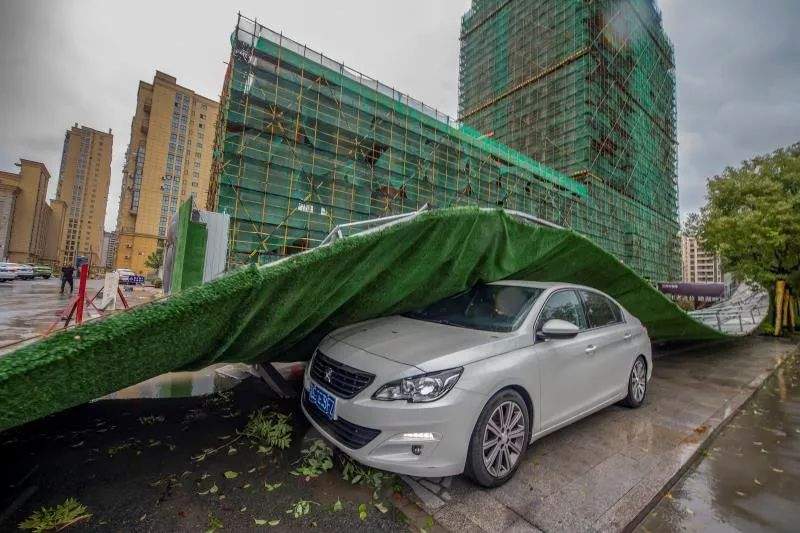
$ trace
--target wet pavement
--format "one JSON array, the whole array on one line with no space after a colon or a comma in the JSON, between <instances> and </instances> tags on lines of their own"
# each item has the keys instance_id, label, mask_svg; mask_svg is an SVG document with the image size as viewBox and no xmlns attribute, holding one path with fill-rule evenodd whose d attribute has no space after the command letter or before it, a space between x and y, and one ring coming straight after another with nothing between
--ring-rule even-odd
<instances>
[{"instance_id":1,"label":"wet pavement","mask_svg":"<svg viewBox=\"0 0 800 533\"><path fill-rule=\"evenodd\" d=\"M621 531L638 522L652 503L663 495L663 490L682 475L708 440L752 395L782 361L797 350L797 343L767 337L750 337L712 345L707 344L668 353L656 359L646 401L639 410L612 406L541 439L528 450L515 476L502 487L486 490L477 487L461 476L439 479L408 479L421 507L433 515L439 524L452 531L466 532L521 531ZM767 441L765 436L754 436L746 442Z\"/></svg>"},{"instance_id":2,"label":"wet pavement","mask_svg":"<svg viewBox=\"0 0 800 533\"><path fill-rule=\"evenodd\" d=\"M197 396L202 396L229 390L237 385L242 381L252 376L249 370L249 365L239 364L221 364L210 366L197 371L166 373L108 395L102 399L164 398L179 398Z\"/></svg>"},{"instance_id":3,"label":"wet pavement","mask_svg":"<svg viewBox=\"0 0 800 533\"><path fill-rule=\"evenodd\" d=\"M44 334L58 318L61 312L71 302L71 296L68 291L60 295L60 280L55 278L48 279L22 280L0 283L0 355L16 348L18 343ZM132 307L151 301L161 296L161 291L150 287L135 287L124 292L126 298ZM94 296L103 285L103 279L90 279L88 282L87 295ZM100 316L94 309L89 308L85 316L89 318ZM77 280L75 280L75 290L77 291Z\"/></svg>"},{"instance_id":4,"label":"wet pavement","mask_svg":"<svg viewBox=\"0 0 800 533\"><path fill-rule=\"evenodd\" d=\"M697 466L673 487L639 526L638 532L705 531L800 531L800 357L792 357L776 372L709 445Z\"/></svg>"}]
</instances>

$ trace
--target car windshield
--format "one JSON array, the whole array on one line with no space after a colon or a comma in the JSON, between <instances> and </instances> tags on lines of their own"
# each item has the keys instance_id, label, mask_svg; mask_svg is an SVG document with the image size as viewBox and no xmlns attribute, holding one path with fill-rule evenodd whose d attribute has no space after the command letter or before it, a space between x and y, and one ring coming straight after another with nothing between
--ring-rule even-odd
<instances>
[{"instance_id":1,"label":"car windshield","mask_svg":"<svg viewBox=\"0 0 800 533\"><path fill-rule=\"evenodd\" d=\"M463 293L441 300L423 309L407 313L403 316L415 319L478 330L508 332L518 328L538 297L543 293L545 289L523 286L499 285L488 285L480 284Z\"/></svg>"}]
</instances>

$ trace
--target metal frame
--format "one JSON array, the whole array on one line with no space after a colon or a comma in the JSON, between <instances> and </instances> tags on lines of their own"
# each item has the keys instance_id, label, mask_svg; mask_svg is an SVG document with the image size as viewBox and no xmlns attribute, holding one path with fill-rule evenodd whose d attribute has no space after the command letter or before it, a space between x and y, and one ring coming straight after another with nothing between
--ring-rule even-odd
<instances>
[{"instance_id":1,"label":"metal frame","mask_svg":"<svg viewBox=\"0 0 800 533\"><path fill-rule=\"evenodd\" d=\"M419 210L407 213L352 222L338 225L333 228L329 233L320 243L318 247L327 246L340 239L345 237L342 230L348 228L356 228L360 226L373 226L369 228L359 231L353 234L361 234L373 230L386 227L395 223L414 219L420 214L430 209L426 202Z\"/></svg>"},{"instance_id":2,"label":"metal frame","mask_svg":"<svg viewBox=\"0 0 800 533\"><path fill-rule=\"evenodd\" d=\"M361 234L385 228L398 223L412 220L422 213L432 209L426 203L419 210L407 213L359 221L338 225L332 229L327 236L323 239L318 247L327 246L340 239L345 237L342 230L350 228L357 228L361 226L370 226L370 227L353 233L347 236ZM564 229L563 227L556 224L521 211L503 209L508 215L520 218L535 224L558 229ZM494 211L499 208L480 208L481 211Z\"/></svg>"}]
</instances>

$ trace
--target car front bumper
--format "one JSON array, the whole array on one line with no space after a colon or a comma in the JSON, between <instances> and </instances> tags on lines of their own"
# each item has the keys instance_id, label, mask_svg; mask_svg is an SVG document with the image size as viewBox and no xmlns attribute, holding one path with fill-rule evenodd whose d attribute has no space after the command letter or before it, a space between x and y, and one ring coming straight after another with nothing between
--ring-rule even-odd
<instances>
[{"instance_id":1,"label":"car front bumper","mask_svg":"<svg viewBox=\"0 0 800 533\"><path fill-rule=\"evenodd\" d=\"M309 385L315 381L306 375L304 382L302 409L307 418L322 435L355 460L365 465L397 473L423 477L437 477L455 475L463 473L471 434L478 416L486 401L482 395L457 388L450 391L444 398L430 403L409 403L405 401L380 401L371 399L371 390L363 391L351 400L336 397L336 421L329 422L321 412L306 399ZM359 448L345 442L341 435L349 435L362 429L368 438L371 432L380 432ZM412 447L419 447L417 455L412 451Z\"/></svg>"}]
</instances>

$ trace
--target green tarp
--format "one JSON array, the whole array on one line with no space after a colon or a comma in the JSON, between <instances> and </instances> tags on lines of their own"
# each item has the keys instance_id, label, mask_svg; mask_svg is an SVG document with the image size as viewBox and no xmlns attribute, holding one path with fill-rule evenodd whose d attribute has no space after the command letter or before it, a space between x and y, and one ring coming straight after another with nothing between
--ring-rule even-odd
<instances>
[{"instance_id":1,"label":"green tarp","mask_svg":"<svg viewBox=\"0 0 800 533\"><path fill-rule=\"evenodd\" d=\"M194 287L169 298L47 337L0 358L0 429L12 427L104 395L168 371L205 366L212 363L290 360L307 358L315 340L331 329L366 319L418 307L463 290L478 282L509 278L582 283L609 293L645 323L653 340L721 338L721 334L693 320L615 258L572 231L536 226L517 221L502 211L481 211L474 207L432 211L375 232L353 236L267 266L242 268L203 286Z\"/></svg>"}]
</instances>

